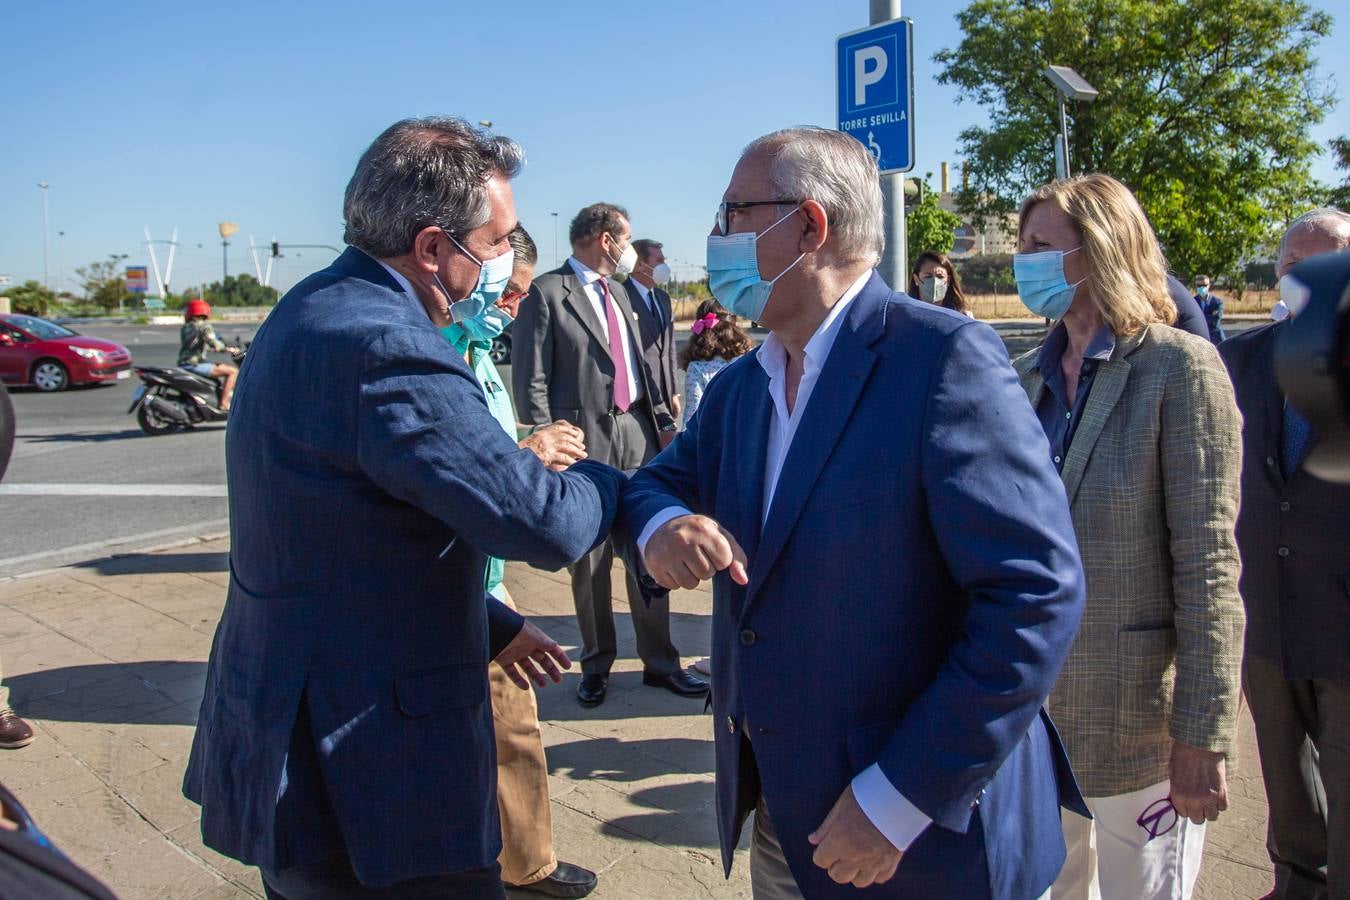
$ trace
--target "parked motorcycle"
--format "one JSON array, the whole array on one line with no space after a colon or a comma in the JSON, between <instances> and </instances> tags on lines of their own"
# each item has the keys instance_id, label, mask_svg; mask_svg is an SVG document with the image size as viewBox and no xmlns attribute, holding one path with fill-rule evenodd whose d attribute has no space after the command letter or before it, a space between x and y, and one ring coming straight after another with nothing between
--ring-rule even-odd
<instances>
[{"instance_id":1,"label":"parked motorcycle","mask_svg":"<svg viewBox=\"0 0 1350 900\"><path fill-rule=\"evenodd\" d=\"M144 432L153 436L189 429L200 423L222 421L228 419L228 411L221 408L225 383L214 378L202 376L179 367L137 367L133 369L142 381L135 393L127 414L135 414L139 425ZM245 348L231 354L236 365L242 365L248 344L241 344L237 337L233 345Z\"/></svg>"}]
</instances>

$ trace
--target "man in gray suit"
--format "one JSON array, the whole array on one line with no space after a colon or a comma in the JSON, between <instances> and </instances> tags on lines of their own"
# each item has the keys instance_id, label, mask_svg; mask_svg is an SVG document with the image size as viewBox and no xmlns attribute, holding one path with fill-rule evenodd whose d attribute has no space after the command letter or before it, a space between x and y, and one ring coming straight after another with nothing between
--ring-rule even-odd
<instances>
[{"instance_id":1,"label":"man in gray suit","mask_svg":"<svg viewBox=\"0 0 1350 900\"><path fill-rule=\"evenodd\" d=\"M629 302L627 291L608 276L634 271L636 259L627 212L614 204L599 203L583 208L571 222L569 236L573 253L560 268L537 277L519 309L514 329L512 380L517 413L525 423L537 426L564 419L583 429L588 456L629 472L645 464L673 437L676 426L643 356L637 316ZM569 568L576 610L583 643L578 701L590 708L604 702L609 672L618 652L612 607L613 542L607 540ZM681 670L679 653L670 640L668 599L645 602L633 571L625 577L639 656L644 660L644 684L664 687L681 696L702 697L708 692L707 683Z\"/></svg>"},{"instance_id":2,"label":"man in gray suit","mask_svg":"<svg viewBox=\"0 0 1350 900\"><path fill-rule=\"evenodd\" d=\"M650 239L638 239L632 243L638 261L629 278L624 282L633 310L637 315L644 356L657 386L673 418L679 421L682 402L678 377L671 297L662 287L670 281L670 269L666 263L661 243Z\"/></svg>"}]
</instances>

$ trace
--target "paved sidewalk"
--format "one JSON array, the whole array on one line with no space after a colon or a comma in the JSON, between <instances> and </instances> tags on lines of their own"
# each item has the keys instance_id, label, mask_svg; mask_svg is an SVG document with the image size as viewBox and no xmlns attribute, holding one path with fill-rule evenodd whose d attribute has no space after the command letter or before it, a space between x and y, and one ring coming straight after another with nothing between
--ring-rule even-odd
<instances>
[{"instance_id":1,"label":"paved sidewalk","mask_svg":"<svg viewBox=\"0 0 1350 900\"><path fill-rule=\"evenodd\" d=\"M27 749L0 752L0 780L22 798L44 829L67 853L127 899L261 897L257 872L202 847L195 806L182 798L179 787L202 690L204 666L227 586L227 541L214 539L152 553L114 557L0 584L0 660L14 707L34 724L39 738ZM605 705L587 711L574 702L575 673L540 694L540 711L549 760L555 842L560 856L600 871L598 898L749 898L748 859L741 853L729 881L721 876L713 814L713 756L709 721L701 703L642 686L628 618L620 616L621 654ZM1231 810L1210 832L1199 898L1256 898L1271 884L1263 847L1265 808L1249 718L1244 718L1242 756ZM520 609L571 650L579 643L565 573L545 573L512 565L506 578ZM711 597L707 591L677 593L671 631L688 660L707 652Z\"/></svg>"}]
</instances>

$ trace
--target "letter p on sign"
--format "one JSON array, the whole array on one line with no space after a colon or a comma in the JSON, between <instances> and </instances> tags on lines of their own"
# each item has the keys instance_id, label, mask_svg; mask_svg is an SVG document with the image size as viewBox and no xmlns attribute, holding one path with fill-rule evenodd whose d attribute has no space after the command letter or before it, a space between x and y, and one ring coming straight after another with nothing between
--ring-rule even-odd
<instances>
[{"instance_id":1,"label":"letter p on sign","mask_svg":"<svg viewBox=\"0 0 1350 900\"><path fill-rule=\"evenodd\" d=\"M854 106L866 106L866 92L868 87L881 81L888 69L888 61L886 53L879 45L869 45L854 50Z\"/></svg>"}]
</instances>

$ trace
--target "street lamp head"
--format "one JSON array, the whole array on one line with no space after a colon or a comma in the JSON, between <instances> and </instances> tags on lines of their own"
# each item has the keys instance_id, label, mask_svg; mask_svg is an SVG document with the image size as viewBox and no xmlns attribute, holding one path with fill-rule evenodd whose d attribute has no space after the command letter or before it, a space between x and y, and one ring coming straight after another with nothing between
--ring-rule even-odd
<instances>
[{"instance_id":1,"label":"street lamp head","mask_svg":"<svg viewBox=\"0 0 1350 900\"><path fill-rule=\"evenodd\" d=\"M1097 98L1099 92L1073 69L1063 66L1049 65L1043 74L1059 93L1067 99L1085 102L1090 102Z\"/></svg>"},{"instance_id":2,"label":"street lamp head","mask_svg":"<svg viewBox=\"0 0 1350 900\"><path fill-rule=\"evenodd\" d=\"M45 190L49 188L49 183L45 181L37 181L37 186L41 189Z\"/></svg>"},{"instance_id":3,"label":"street lamp head","mask_svg":"<svg viewBox=\"0 0 1350 900\"><path fill-rule=\"evenodd\" d=\"M491 128L493 126L493 122L490 120L479 120L478 123L481 127L487 128Z\"/></svg>"}]
</instances>

